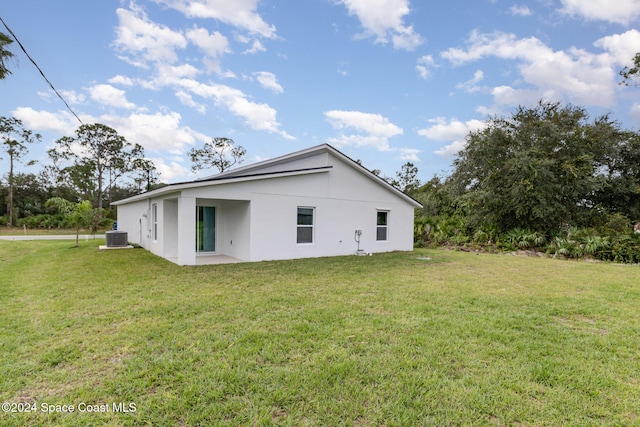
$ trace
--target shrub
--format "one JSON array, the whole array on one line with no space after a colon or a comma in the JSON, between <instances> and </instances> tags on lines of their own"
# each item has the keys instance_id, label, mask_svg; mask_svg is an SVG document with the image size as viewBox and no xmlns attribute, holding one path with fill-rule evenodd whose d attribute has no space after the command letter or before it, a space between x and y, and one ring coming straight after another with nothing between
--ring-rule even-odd
<instances>
[{"instance_id":1,"label":"shrub","mask_svg":"<svg viewBox=\"0 0 640 427\"><path fill-rule=\"evenodd\" d=\"M611 246L610 260L620 263L640 263L640 234L627 234L629 235L620 236L615 240Z\"/></svg>"},{"instance_id":2,"label":"shrub","mask_svg":"<svg viewBox=\"0 0 640 427\"><path fill-rule=\"evenodd\" d=\"M595 235L591 235L585 237L583 245L583 251L585 255L590 255L594 256L598 258L602 257L604 252L610 248L610 242L608 237Z\"/></svg>"},{"instance_id":3,"label":"shrub","mask_svg":"<svg viewBox=\"0 0 640 427\"><path fill-rule=\"evenodd\" d=\"M417 218L414 224L414 241L418 244L426 245L429 243L439 245L452 243L457 244L462 244L467 243L470 239L467 233L467 226L465 217L457 215L448 216L444 215L440 216L427 218L425 217Z\"/></svg>"},{"instance_id":4,"label":"shrub","mask_svg":"<svg viewBox=\"0 0 640 427\"><path fill-rule=\"evenodd\" d=\"M554 256L561 256L567 258L574 258L581 257L583 253L581 248L579 244L575 241L568 238L556 237L552 244L555 250Z\"/></svg>"},{"instance_id":5,"label":"shrub","mask_svg":"<svg viewBox=\"0 0 640 427\"><path fill-rule=\"evenodd\" d=\"M467 243L469 242L469 238L467 235L460 233L455 233L451 238L451 242L459 246L463 246Z\"/></svg>"},{"instance_id":6,"label":"shrub","mask_svg":"<svg viewBox=\"0 0 640 427\"><path fill-rule=\"evenodd\" d=\"M26 225L27 228L35 229L38 228L44 229L63 228L69 228L71 225L64 216L58 214L54 215L48 214L41 214L19 219L17 223L17 226L21 227Z\"/></svg>"},{"instance_id":7,"label":"shrub","mask_svg":"<svg viewBox=\"0 0 640 427\"><path fill-rule=\"evenodd\" d=\"M489 244L490 238L489 233L483 230L477 230L473 235L473 243L478 244L483 246Z\"/></svg>"},{"instance_id":8,"label":"shrub","mask_svg":"<svg viewBox=\"0 0 640 427\"><path fill-rule=\"evenodd\" d=\"M505 234L502 240L502 247L509 250L536 248L542 248L546 242L546 236L544 233L537 231L532 231L528 229L517 228L511 230Z\"/></svg>"},{"instance_id":9,"label":"shrub","mask_svg":"<svg viewBox=\"0 0 640 427\"><path fill-rule=\"evenodd\" d=\"M430 232L431 230L431 226L428 222L427 218L423 217L419 217L414 219L414 241L417 245L420 241L423 243L417 247L424 247L424 241L429 239Z\"/></svg>"},{"instance_id":10,"label":"shrub","mask_svg":"<svg viewBox=\"0 0 640 427\"><path fill-rule=\"evenodd\" d=\"M615 236L623 234L627 234L631 233L632 229L632 224L630 219L623 215L619 213L616 213L608 215L607 221L603 226L598 228L598 234L610 236Z\"/></svg>"},{"instance_id":11,"label":"shrub","mask_svg":"<svg viewBox=\"0 0 640 427\"><path fill-rule=\"evenodd\" d=\"M526 238L526 237L531 231L520 228L516 228L509 231L505 234L505 239L511 248L516 249L518 248L525 249L529 247L529 243Z\"/></svg>"}]
</instances>

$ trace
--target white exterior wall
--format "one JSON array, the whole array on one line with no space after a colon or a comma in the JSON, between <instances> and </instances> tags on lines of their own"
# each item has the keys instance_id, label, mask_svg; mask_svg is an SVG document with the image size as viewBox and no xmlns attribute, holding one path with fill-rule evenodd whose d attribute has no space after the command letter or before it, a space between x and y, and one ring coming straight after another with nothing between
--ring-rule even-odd
<instances>
[{"instance_id":1,"label":"white exterior wall","mask_svg":"<svg viewBox=\"0 0 640 427\"><path fill-rule=\"evenodd\" d=\"M172 220L169 218L178 218L178 198L169 198L161 200L162 212L162 222L159 222L158 238L161 243L162 251L160 256L177 260L178 256L179 224L177 220Z\"/></svg>"},{"instance_id":2,"label":"white exterior wall","mask_svg":"<svg viewBox=\"0 0 640 427\"><path fill-rule=\"evenodd\" d=\"M156 254L183 265L196 265L195 237L196 205L216 206L216 254L225 255L247 261L255 261L355 254L358 246L354 238L355 230L362 230L359 248L368 253L399 250L408 251L413 249L413 230L414 206L406 199L355 165L327 152L321 152L313 156L260 169L261 173L278 171L331 166L331 168L311 171L291 176L263 176L243 180L202 182L144 200L118 205L119 228L129 233L129 241L139 244ZM299 244L297 240L297 207L311 207L315 208L313 244ZM378 210L388 211L388 232L386 241L376 241L376 220ZM158 235L156 241L152 237L152 218L151 207L156 202L158 206Z\"/></svg>"},{"instance_id":3,"label":"white exterior wall","mask_svg":"<svg viewBox=\"0 0 640 427\"><path fill-rule=\"evenodd\" d=\"M250 202L246 201L224 201L220 203L217 214L219 219L216 225L217 230L220 230L216 244L219 252L226 255L243 260L250 261L250 240L251 236L250 217Z\"/></svg>"},{"instance_id":4,"label":"white exterior wall","mask_svg":"<svg viewBox=\"0 0 640 427\"><path fill-rule=\"evenodd\" d=\"M117 206L118 230L127 231L128 242L137 244L149 250L149 229L150 213L148 200L144 200L124 205Z\"/></svg>"},{"instance_id":5,"label":"white exterior wall","mask_svg":"<svg viewBox=\"0 0 640 427\"><path fill-rule=\"evenodd\" d=\"M413 227L414 209L405 201L394 195L351 168L343 164L336 164L329 172L297 177L278 178L277 193L254 193L252 201L252 214L251 218L252 240L251 261L271 260L355 254L358 246L354 238L356 228L362 231L359 248L369 253L399 250L413 250ZM314 207L314 242L310 244L297 244L297 207ZM376 241L376 222L378 209L388 211L388 241Z\"/></svg>"}]
</instances>

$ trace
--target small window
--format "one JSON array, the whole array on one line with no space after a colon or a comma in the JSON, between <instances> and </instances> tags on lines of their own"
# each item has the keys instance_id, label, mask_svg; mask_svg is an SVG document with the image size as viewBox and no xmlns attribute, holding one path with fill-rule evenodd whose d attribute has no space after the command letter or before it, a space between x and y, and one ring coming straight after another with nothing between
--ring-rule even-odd
<instances>
[{"instance_id":1,"label":"small window","mask_svg":"<svg viewBox=\"0 0 640 427\"><path fill-rule=\"evenodd\" d=\"M388 211L377 211L377 218L376 241L384 241L388 240Z\"/></svg>"},{"instance_id":2,"label":"small window","mask_svg":"<svg viewBox=\"0 0 640 427\"><path fill-rule=\"evenodd\" d=\"M297 212L297 243L300 244L309 243L313 243L314 227L314 207L298 207Z\"/></svg>"},{"instance_id":3,"label":"small window","mask_svg":"<svg viewBox=\"0 0 640 427\"><path fill-rule=\"evenodd\" d=\"M153 205L152 203L152 236L154 241L157 241L158 237L158 206L155 202Z\"/></svg>"}]
</instances>

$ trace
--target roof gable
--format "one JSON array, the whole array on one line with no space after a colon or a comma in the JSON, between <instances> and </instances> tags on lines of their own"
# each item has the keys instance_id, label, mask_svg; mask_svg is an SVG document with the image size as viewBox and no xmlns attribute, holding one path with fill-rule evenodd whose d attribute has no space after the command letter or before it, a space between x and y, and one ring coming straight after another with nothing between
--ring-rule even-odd
<instances>
[{"instance_id":1,"label":"roof gable","mask_svg":"<svg viewBox=\"0 0 640 427\"><path fill-rule=\"evenodd\" d=\"M269 177L285 176L323 172L327 171L332 168L330 157L336 158L348 166L356 170L372 181L388 190L415 207L423 207L420 203L379 177L357 162L328 144L323 144L271 159L251 164L193 181L172 184L155 190L113 203L115 205L124 204L157 196L182 189L229 182L263 179Z\"/></svg>"},{"instance_id":2,"label":"roof gable","mask_svg":"<svg viewBox=\"0 0 640 427\"><path fill-rule=\"evenodd\" d=\"M284 172L292 170L324 167L328 165L328 161L326 156L328 144L324 144L318 146L259 162L244 166L239 167L217 174L205 177L199 180L205 180L235 177L264 173Z\"/></svg>"}]
</instances>

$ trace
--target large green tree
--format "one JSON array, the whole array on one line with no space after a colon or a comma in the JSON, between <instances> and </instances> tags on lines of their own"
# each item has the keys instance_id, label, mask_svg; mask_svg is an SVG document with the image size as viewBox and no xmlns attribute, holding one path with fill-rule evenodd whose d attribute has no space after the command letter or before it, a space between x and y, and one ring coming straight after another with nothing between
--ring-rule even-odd
<instances>
[{"instance_id":1,"label":"large green tree","mask_svg":"<svg viewBox=\"0 0 640 427\"><path fill-rule=\"evenodd\" d=\"M24 128L21 120L14 118L0 117L0 141L3 151L7 156L9 161L8 184L8 197L7 204L8 226L13 225L15 219L14 204L14 171L15 163L23 161L28 151L27 145L40 140L41 138L39 134L34 133L30 130ZM32 161L27 164L35 163Z\"/></svg>"},{"instance_id":2,"label":"large green tree","mask_svg":"<svg viewBox=\"0 0 640 427\"><path fill-rule=\"evenodd\" d=\"M13 58L13 53L8 50L8 46L13 43L13 39L4 33L0 32L0 80L4 79L8 75L12 72L7 68L6 63L9 59Z\"/></svg>"},{"instance_id":3,"label":"large green tree","mask_svg":"<svg viewBox=\"0 0 640 427\"><path fill-rule=\"evenodd\" d=\"M234 146L234 142L231 138L218 137L209 142L205 143L202 149L192 148L188 153L192 162L192 171L210 168L218 169L221 174L232 166L241 163L247 151L241 146Z\"/></svg>"},{"instance_id":4,"label":"large green tree","mask_svg":"<svg viewBox=\"0 0 640 427\"><path fill-rule=\"evenodd\" d=\"M98 209L102 210L105 193L116 185L116 181L124 175L135 170L140 161L144 159L144 149L138 144L132 144L128 142L112 128L102 124L82 124L76 131L73 137L65 136L56 141L56 148L49 150L49 154L57 168L68 180L80 185L81 191L87 194L91 192L95 193L92 198ZM64 167L62 165L66 161L71 161L72 165Z\"/></svg>"},{"instance_id":5,"label":"large green tree","mask_svg":"<svg viewBox=\"0 0 640 427\"><path fill-rule=\"evenodd\" d=\"M610 211L620 213L637 222L640 221L640 134L632 132L625 132L626 137L615 139L619 142L613 148L613 155L606 161L606 166L601 169L606 176L606 183L595 195L598 204Z\"/></svg>"},{"instance_id":6,"label":"large green tree","mask_svg":"<svg viewBox=\"0 0 640 427\"><path fill-rule=\"evenodd\" d=\"M151 190L159 181L159 173L155 165L151 160L145 159L137 159L134 163L134 169L138 172L133 178L133 182L137 188L139 193Z\"/></svg>"},{"instance_id":7,"label":"large green tree","mask_svg":"<svg viewBox=\"0 0 640 427\"><path fill-rule=\"evenodd\" d=\"M402 166L400 171L396 172L396 178L389 179L390 183L401 190L405 193L409 195L413 196L421 185L421 184L418 178L418 169L412 162L407 162Z\"/></svg>"},{"instance_id":8,"label":"large green tree","mask_svg":"<svg viewBox=\"0 0 640 427\"><path fill-rule=\"evenodd\" d=\"M620 129L619 124L604 116L590 122L587 112L582 108L541 101L533 108L520 107L511 118L491 118L485 128L467 135L467 144L454 162L455 170L450 179L458 205L464 207L472 225L492 225L504 231L519 227L542 231L556 230L565 225L589 225L597 215L602 215L601 197L609 179L616 174L611 165L619 158L620 150L629 140L630 134Z\"/></svg>"}]
</instances>

